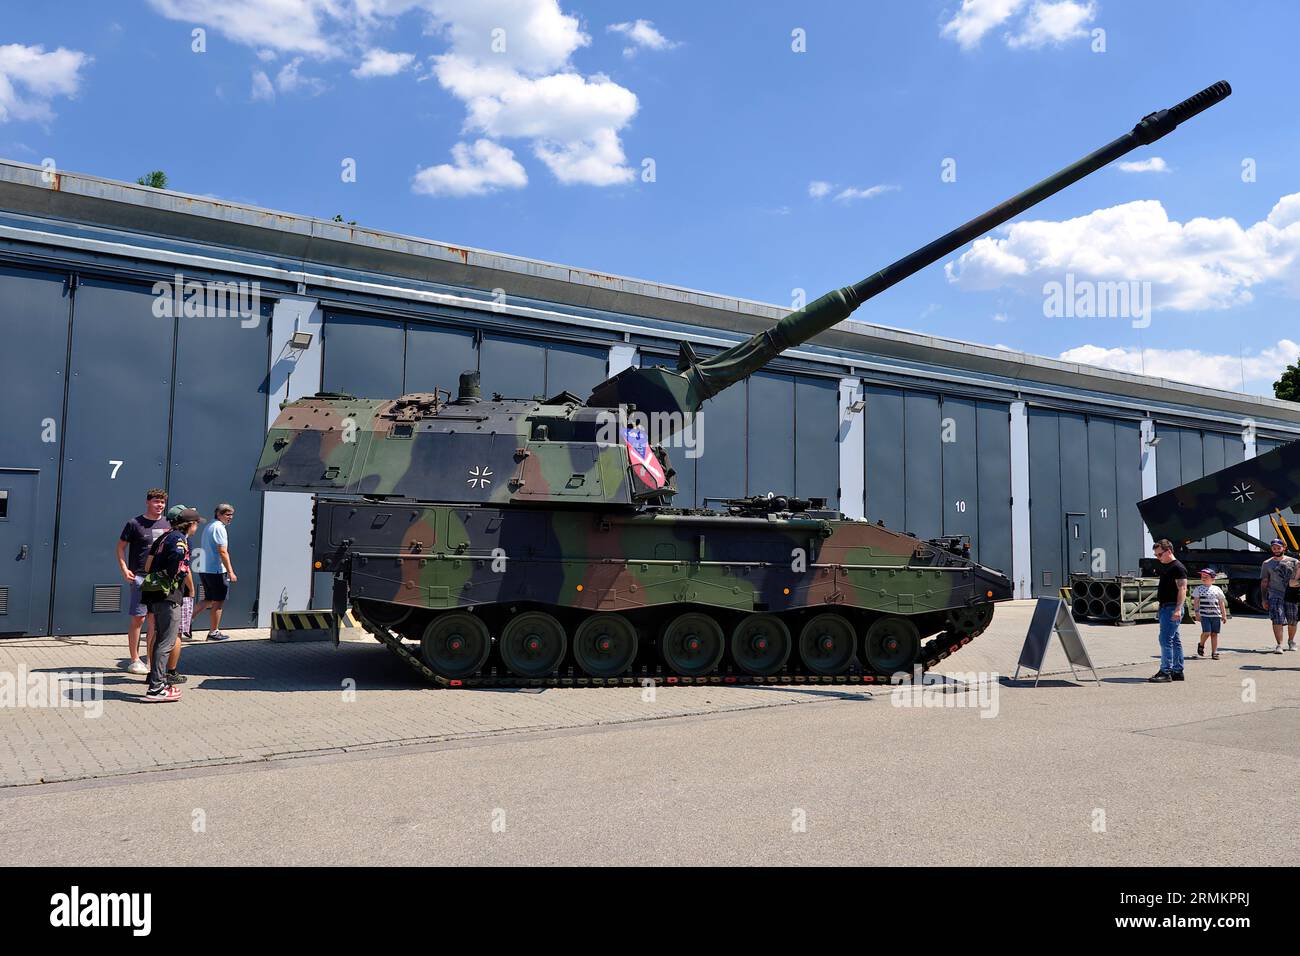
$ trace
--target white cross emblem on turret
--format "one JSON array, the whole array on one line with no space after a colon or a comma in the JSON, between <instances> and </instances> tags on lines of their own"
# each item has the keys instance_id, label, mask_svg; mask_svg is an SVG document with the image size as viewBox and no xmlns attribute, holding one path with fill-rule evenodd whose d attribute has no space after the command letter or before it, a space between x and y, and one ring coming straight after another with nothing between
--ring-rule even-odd
<instances>
[{"instance_id":1,"label":"white cross emblem on turret","mask_svg":"<svg viewBox=\"0 0 1300 956\"><path fill-rule=\"evenodd\" d=\"M473 469L469 473L470 477L467 480L467 484L472 488L488 487L491 483L491 478L494 473L484 465Z\"/></svg>"}]
</instances>

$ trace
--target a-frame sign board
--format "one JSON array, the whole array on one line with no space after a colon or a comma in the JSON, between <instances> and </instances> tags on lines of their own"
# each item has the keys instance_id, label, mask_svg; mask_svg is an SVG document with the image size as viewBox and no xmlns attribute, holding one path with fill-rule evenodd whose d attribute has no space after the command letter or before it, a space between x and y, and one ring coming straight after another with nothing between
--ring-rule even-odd
<instances>
[{"instance_id":1,"label":"a-frame sign board","mask_svg":"<svg viewBox=\"0 0 1300 956\"><path fill-rule=\"evenodd\" d=\"M1017 680L1021 667L1036 670L1035 687L1041 675L1041 668L1052 634L1056 633L1069 662L1074 680L1079 681L1074 665L1088 668L1100 687L1100 680L1085 647L1067 602L1058 597L1037 599L1036 607L1022 649L1013 681Z\"/></svg>"}]
</instances>

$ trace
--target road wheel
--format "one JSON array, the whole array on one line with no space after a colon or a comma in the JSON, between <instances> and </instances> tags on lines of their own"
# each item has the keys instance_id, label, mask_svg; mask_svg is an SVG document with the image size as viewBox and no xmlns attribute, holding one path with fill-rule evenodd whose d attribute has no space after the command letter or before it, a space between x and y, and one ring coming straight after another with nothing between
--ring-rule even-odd
<instances>
[{"instance_id":1,"label":"road wheel","mask_svg":"<svg viewBox=\"0 0 1300 956\"><path fill-rule=\"evenodd\" d=\"M722 628L711 616L702 613L690 612L675 617L663 630L659 643L662 658L669 668L681 676L690 677L704 676L716 670L723 654L725 646Z\"/></svg>"},{"instance_id":2,"label":"road wheel","mask_svg":"<svg viewBox=\"0 0 1300 956\"><path fill-rule=\"evenodd\" d=\"M843 616L837 613L828 612L817 615L807 622L802 629L799 640L800 656L805 666L814 674L831 676L843 673L851 664L854 652L855 636L852 624Z\"/></svg>"},{"instance_id":3,"label":"road wheel","mask_svg":"<svg viewBox=\"0 0 1300 956\"><path fill-rule=\"evenodd\" d=\"M553 674L563 661L567 648L567 639L564 627L554 616L544 612L530 611L517 615L508 622L501 633L500 648L502 660L511 673L524 678L541 678Z\"/></svg>"},{"instance_id":4,"label":"road wheel","mask_svg":"<svg viewBox=\"0 0 1300 956\"><path fill-rule=\"evenodd\" d=\"M436 615L426 628L421 641L422 656L426 664L436 673L449 679L465 679L480 670L487 660L492 645L487 625L479 618L462 610Z\"/></svg>"},{"instance_id":5,"label":"road wheel","mask_svg":"<svg viewBox=\"0 0 1300 956\"><path fill-rule=\"evenodd\" d=\"M863 655L873 670L885 674L892 674L899 671L908 671L916 661L920 646L919 632L912 622L900 617L884 617L875 621L868 629L863 639Z\"/></svg>"},{"instance_id":6,"label":"road wheel","mask_svg":"<svg viewBox=\"0 0 1300 956\"><path fill-rule=\"evenodd\" d=\"M730 642L732 657L738 667L746 673L757 676L772 676L785 666L792 648L792 638L789 630L781 619L772 614L757 614L744 617L733 631Z\"/></svg>"},{"instance_id":7,"label":"road wheel","mask_svg":"<svg viewBox=\"0 0 1300 956\"><path fill-rule=\"evenodd\" d=\"M608 679L619 676L631 667L637 654L638 642L636 629L623 615L610 612L596 612L584 619L576 630L573 643L574 657L581 670L591 677Z\"/></svg>"}]
</instances>

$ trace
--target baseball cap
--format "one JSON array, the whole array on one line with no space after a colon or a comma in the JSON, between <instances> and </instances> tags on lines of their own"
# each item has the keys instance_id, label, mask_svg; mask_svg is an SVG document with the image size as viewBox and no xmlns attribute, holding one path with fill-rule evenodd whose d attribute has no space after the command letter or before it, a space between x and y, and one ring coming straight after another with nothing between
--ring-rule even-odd
<instances>
[{"instance_id":1,"label":"baseball cap","mask_svg":"<svg viewBox=\"0 0 1300 956\"><path fill-rule=\"evenodd\" d=\"M1270 546L1277 545L1281 546L1285 548L1286 544L1283 540L1279 538L1275 538L1270 542Z\"/></svg>"},{"instance_id":2,"label":"baseball cap","mask_svg":"<svg viewBox=\"0 0 1300 956\"><path fill-rule=\"evenodd\" d=\"M202 524L205 520L195 508L177 504L167 510L166 515L167 519L173 526L190 522L196 521Z\"/></svg>"},{"instance_id":3,"label":"baseball cap","mask_svg":"<svg viewBox=\"0 0 1300 956\"><path fill-rule=\"evenodd\" d=\"M1217 572L1210 568L1202 568L1199 573L1202 574L1208 574L1212 576L1216 576Z\"/></svg>"}]
</instances>

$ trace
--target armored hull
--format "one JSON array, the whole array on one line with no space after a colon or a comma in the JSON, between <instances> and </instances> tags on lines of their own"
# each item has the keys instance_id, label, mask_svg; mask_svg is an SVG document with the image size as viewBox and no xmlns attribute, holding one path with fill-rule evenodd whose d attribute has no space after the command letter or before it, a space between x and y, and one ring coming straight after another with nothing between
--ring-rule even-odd
<instances>
[{"instance_id":1,"label":"armored hull","mask_svg":"<svg viewBox=\"0 0 1300 956\"><path fill-rule=\"evenodd\" d=\"M1012 597L1007 577L964 558L960 541L923 541L906 534L827 511L744 513L687 512L665 508L624 512L363 501L322 497L316 501L315 560L320 570L334 571L368 630L437 681L627 681L650 676L672 680L883 680L918 663L929 667L984 631L992 618L994 602Z\"/></svg>"}]
</instances>

